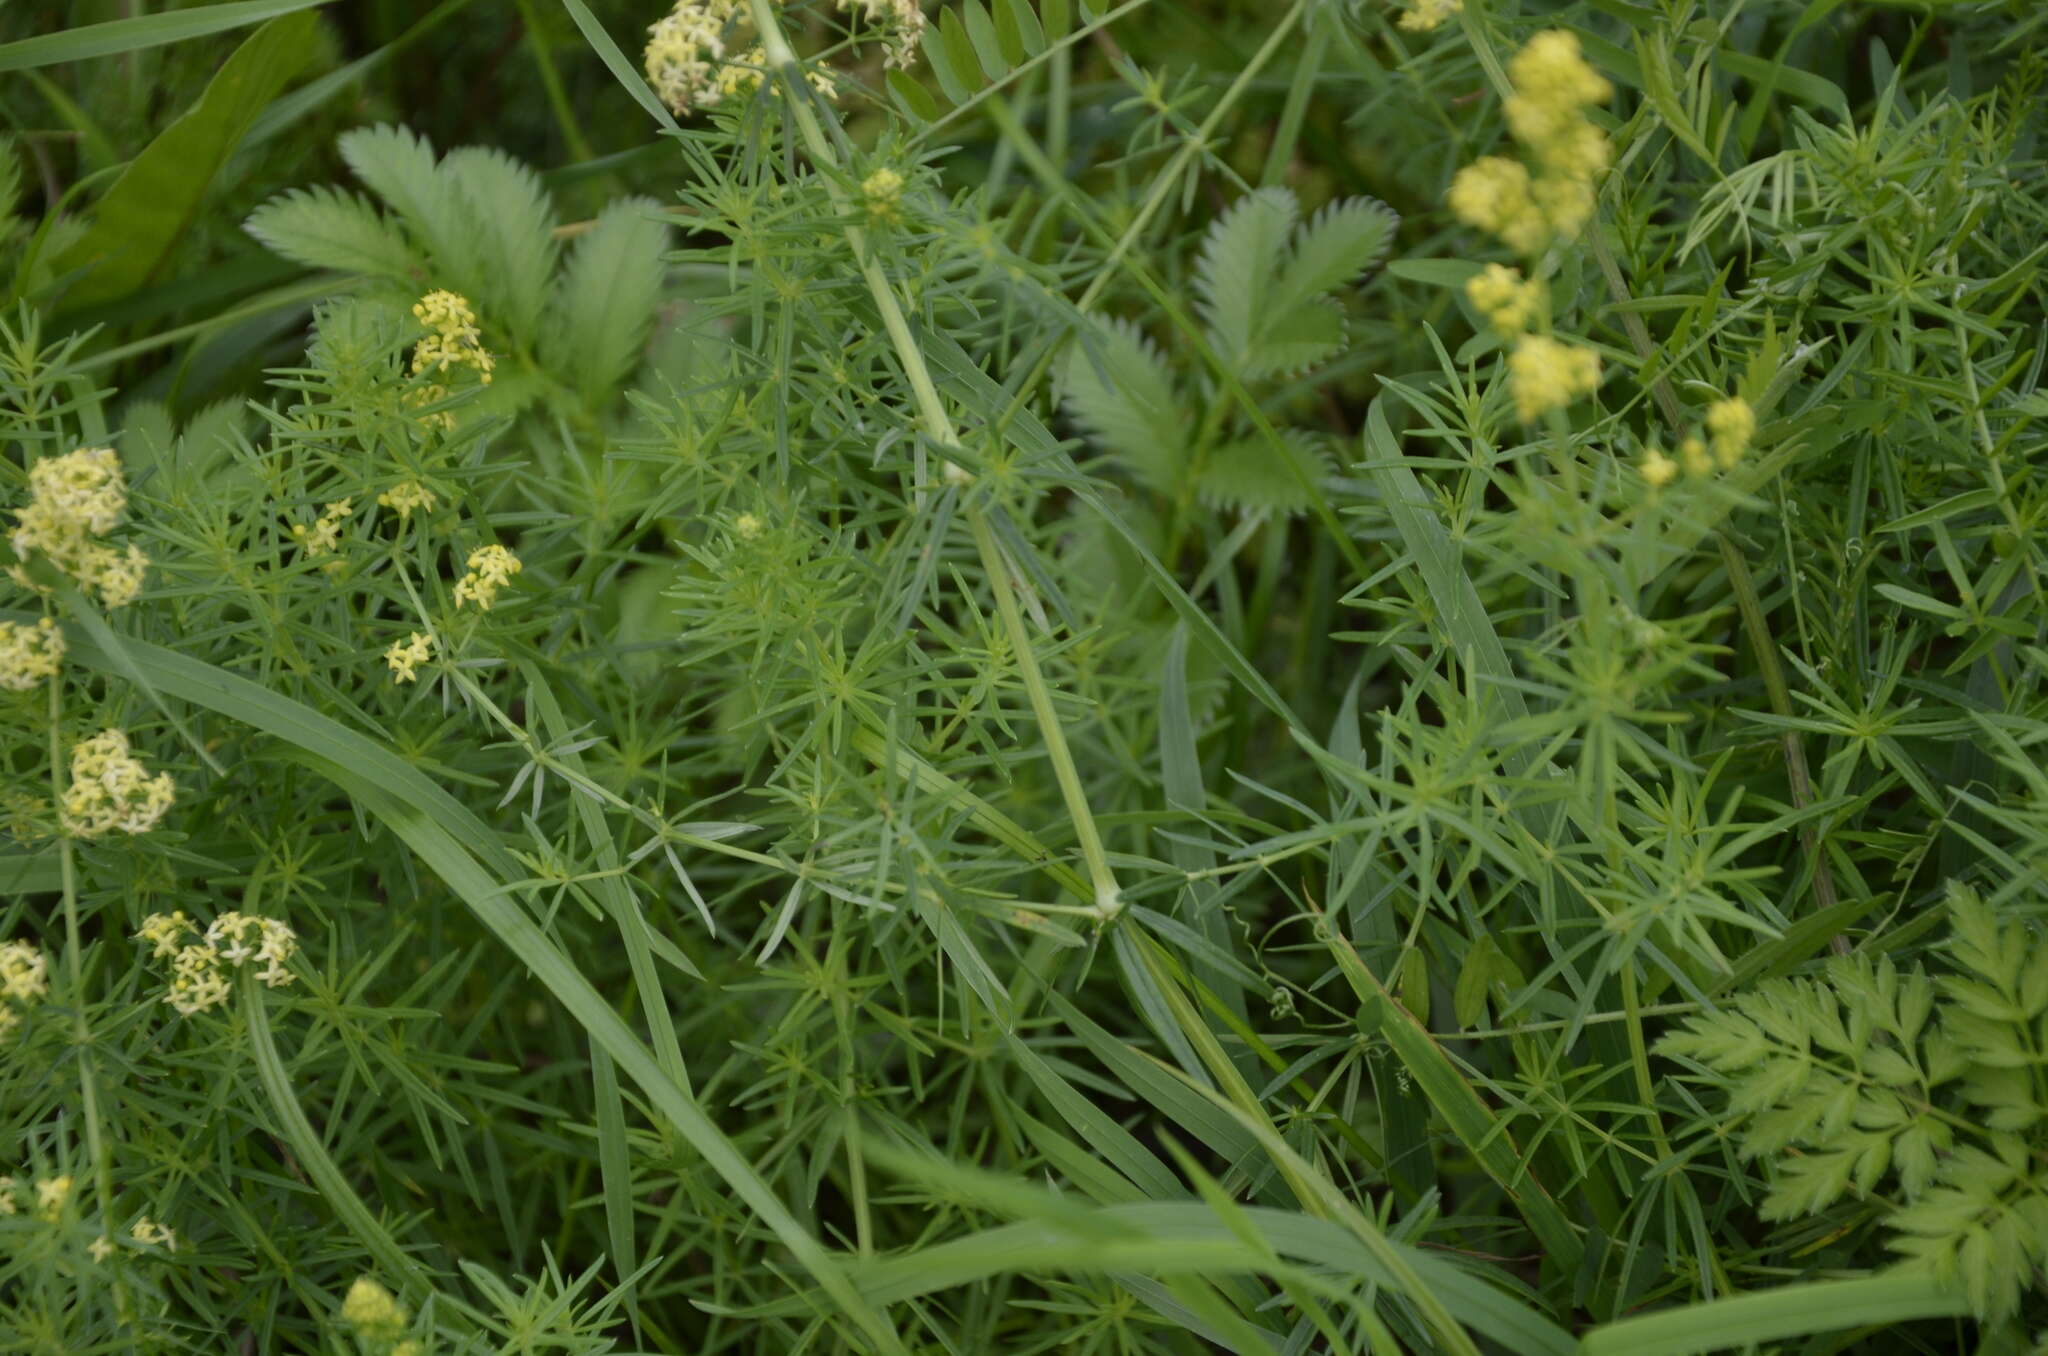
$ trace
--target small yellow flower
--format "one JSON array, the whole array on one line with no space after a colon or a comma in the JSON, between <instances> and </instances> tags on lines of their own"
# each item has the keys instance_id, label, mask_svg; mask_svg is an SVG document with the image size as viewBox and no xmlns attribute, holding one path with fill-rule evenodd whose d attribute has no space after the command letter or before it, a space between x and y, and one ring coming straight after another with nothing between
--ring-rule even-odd
<instances>
[{"instance_id":1,"label":"small yellow flower","mask_svg":"<svg viewBox=\"0 0 2048 1356\"><path fill-rule=\"evenodd\" d=\"M167 959L176 955L185 936L198 930L181 909L170 914L154 913L145 918L135 937L150 944L154 959Z\"/></svg>"},{"instance_id":2,"label":"small yellow flower","mask_svg":"<svg viewBox=\"0 0 2048 1356\"><path fill-rule=\"evenodd\" d=\"M902 176L894 170L884 167L874 171L860 185L868 213L877 220L893 222L901 219L900 204L905 182Z\"/></svg>"},{"instance_id":3,"label":"small yellow flower","mask_svg":"<svg viewBox=\"0 0 2048 1356\"><path fill-rule=\"evenodd\" d=\"M1604 102L1612 95L1612 86L1584 61L1577 37L1567 30L1552 29L1535 34L1509 62L1509 75L1518 96L1548 108L1575 109Z\"/></svg>"},{"instance_id":4,"label":"small yellow flower","mask_svg":"<svg viewBox=\"0 0 2048 1356\"><path fill-rule=\"evenodd\" d=\"M18 1213L19 1203L17 1196L18 1181L10 1175L0 1175L0 1217L12 1216Z\"/></svg>"},{"instance_id":5,"label":"small yellow flower","mask_svg":"<svg viewBox=\"0 0 2048 1356\"><path fill-rule=\"evenodd\" d=\"M1687 436L1681 440L1678 450L1678 458L1689 476L1702 477L1712 473L1713 465L1704 442L1697 437Z\"/></svg>"},{"instance_id":6,"label":"small yellow flower","mask_svg":"<svg viewBox=\"0 0 2048 1356\"><path fill-rule=\"evenodd\" d=\"M1680 472L1679 464L1653 445L1646 450L1639 464L1640 473L1646 483L1653 491L1663 488L1676 478Z\"/></svg>"},{"instance_id":7,"label":"small yellow flower","mask_svg":"<svg viewBox=\"0 0 2048 1356\"><path fill-rule=\"evenodd\" d=\"M1756 428L1755 414L1748 402L1739 396L1710 404L1705 419L1715 457L1723 469L1730 469L1738 463L1749 446Z\"/></svg>"},{"instance_id":8,"label":"small yellow flower","mask_svg":"<svg viewBox=\"0 0 2048 1356\"><path fill-rule=\"evenodd\" d=\"M115 1251L114 1245L107 1235L102 1234L88 1245L88 1251L95 1263L104 1263Z\"/></svg>"},{"instance_id":9,"label":"small yellow flower","mask_svg":"<svg viewBox=\"0 0 2048 1356\"><path fill-rule=\"evenodd\" d=\"M1507 362L1519 417L1526 423L1553 409L1561 409L1598 388L1600 366L1598 355L1592 349L1563 343L1548 336L1521 337Z\"/></svg>"},{"instance_id":10,"label":"small yellow flower","mask_svg":"<svg viewBox=\"0 0 2048 1356\"><path fill-rule=\"evenodd\" d=\"M312 528L296 523L290 525L290 532L306 556L315 557L333 552L339 544L341 525L353 512L352 500L343 500L326 503Z\"/></svg>"},{"instance_id":11,"label":"small yellow flower","mask_svg":"<svg viewBox=\"0 0 2048 1356\"><path fill-rule=\"evenodd\" d=\"M379 505L397 512L402 522L407 521L412 511L431 512L437 505L437 496L418 481L407 480L380 494L377 500Z\"/></svg>"},{"instance_id":12,"label":"small yellow flower","mask_svg":"<svg viewBox=\"0 0 2048 1356\"><path fill-rule=\"evenodd\" d=\"M28 691L59 672L65 648L64 638L52 619L45 617L32 626L6 621L0 623L0 688L15 691Z\"/></svg>"},{"instance_id":13,"label":"small yellow flower","mask_svg":"<svg viewBox=\"0 0 2048 1356\"><path fill-rule=\"evenodd\" d=\"M180 948L173 958L173 976L163 999L181 1015L190 1016L224 1004L229 999L230 991L217 950L202 942Z\"/></svg>"},{"instance_id":14,"label":"small yellow flower","mask_svg":"<svg viewBox=\"0 0 2048 1356\"><path fill-rule=\"evenodd\" d=\"M37 1195L37 1216L46 1222L54 1222L59 1218L69 1200L73 1185L73 1177L67 1174L55 1177L38 1180L35 1187Z\"/></svg>"},{"instance_id":15,"label":"small yellow flower","mask_svg":"<svg viewBox=\"0 0 2048 1356\"><path fill-rule=\"evenodd\" d=\"M765 528L764 521L750 511L739 515L734 524L734 532L742 541L751 541L759 537Z\"/></svg>"},{"instance_id":16,"label":"small yellow flower","mask_svg":"<svg viewBox=\"0 0 2048 1356\"><path fill-rule=\"evenodd\" d=\"M430 372L445 373L452 367L466 367L476 371L481 384L490 384L496 360L482 347L477 317L465 298L444 289L428 292L412 309L414 316L432 332L415 346L411 361L411 372L416 378ZM445 395L445 390L436 390L435 399Z\"/></svg>"},{"instance_id":17,"label":"small yellow flower","mask_svg":"<svg viewBox=\"0 0 2048 1356\"><path fill-rule=\"evenodd\" d=\"M1398 26L1406 31L1427 32L1438 28L1452 15L1462 10L1462 0L1411 0L1410 7L1405 10L1397 22Z\"/></svg>"},{"instance_id":18,"label":"small yellow flower","mask_svg":"<svg viewBox=\"0 0 2048 1356\"><path fill-rule=\"evenodd\" d=\"M96 838L114 830L136 835L152 829L175 800L175 784L168 773L151 778L142 764L131 755L126 734L118 729L110 729L74 745L71 754L71 783L62 803L61 820L65 832L80 838Z\"/></svg>"},{"instance_id":19,"label":"small yellow flower","mask_svg":"<svg viewBox=\"0 0 2048 1356\"><path fill-rule=\"evenodd\" d=\"M1484 315L1495 330L1508 338L1523 333L1540 312L1545 291L1540 283L1523 280L1519 271L1497 264L1489 264L1483 272L1469 280L1465 290L1469 301Z\"/></svg>"},{"instance_id":20,"label":"small yellow flower","mask_svg":"<svg viewBox=\"0 0 2048 1356\"><path fill-rule=\"evenodd\" d=\"M340 1313L342 1320L353 1328L360 1337L375 1340L392 1341L402 1334L409 1320L409 1313L390 1292L366 1274L355 1281L345 1297Z\"/></svg>"},{"instance_id":21,"label":"small yellow flower","mask_svg":"<svg viewBox=\"0 0 2048 1356\"><path fill-rule=\"evenodd\" d=\"M487 611L491 609L499 589L524 568L517 557L500 545L492 544L472 552L467 561L468 573L456 584L453 597L458 608L466 601L474 601L480 609Z\"/></svg>"},{"instance_id":22,"label":"small yellow flower","mask_svg":"<svg viewBox=\"0 0 2048 1356\"><path fill-rule=\"evenodd\" d=\"M386 651L384 657L393 674L393 681L398 683L415 682L417 667L431 659L433 642L430 636L413 631L407 641L393 643Z\"/></svg>"},{"instance_id":23,"label":"small yellow flower","mask_svg":"<svg viewBox=\"0 0 2048 1356\"><path fill-rule=\"evenodd\" d=\"M0 997L24 1004L35 1002L47 994L47 960L35 945L21 941L10 941L0 944Z\"/></svg>"},{"instance_id":24,"label":"small yellow flower","mask_svg":"<svg viewBox=\"0 0 2048 1356\"><path fill-rule=\"evenodd\" d=\"M176 1252L177 1244L175 1234L169 1227L158 1224L146 1214L137 1219L130 1231L131 1236L139 1243L161 1247L167 1252Z\"/></svg>"},{"instance_id":25,"label":"small yellow flower","mask_svg":"<svg viewBox=\"0 0 2048 1356\"><path fill-rule=\"evenodd\" d=\"M96 540L119 524L127 505L126 483L117 455L110 448L81 448L62 456L42 459L30 468L31 503L16 513L17 525L10 538L17 555L24 563L39 553L87 589L98 590L107 608L123 607L139 593L148 557L132 544L122 553ZM9 571L23 586L36 587L29 574L18 565Z\"/></svg>"},{"instance_id":26,"label":"small yellow flower","mask_svg":"<svg viewBox=\"0 0 2048 1356\"><path fill-rule=\"evenodd\" d=\"M1532 254L1541 249L1549 237L1549 227L1532 194L1530 177L1525 166L1504 157L1487 156L1460 170L1454 178L1447 200L1453 212L1461 221L1496 235L1521 253Z\"/></svg>"}]
</instances>

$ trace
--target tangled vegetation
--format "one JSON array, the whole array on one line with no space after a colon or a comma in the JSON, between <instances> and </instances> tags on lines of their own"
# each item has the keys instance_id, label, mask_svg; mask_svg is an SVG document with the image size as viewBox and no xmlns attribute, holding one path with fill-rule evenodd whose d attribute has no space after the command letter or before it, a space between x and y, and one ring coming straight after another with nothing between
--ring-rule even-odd
<instances>
[{"instance_id":1,"label":"tangled vegetation","mask_svg":"<svg viewBox=\"0 0 2048 1356\"><path fill-rule=\"evenodd\" d=\"M129 5L0 12L0 826L0 1351L439 1353L1879 1353L2048 1351L2048 194L2048 13L2026 0L1210 0L678 1Z\"/></svg>"}]
</instances>

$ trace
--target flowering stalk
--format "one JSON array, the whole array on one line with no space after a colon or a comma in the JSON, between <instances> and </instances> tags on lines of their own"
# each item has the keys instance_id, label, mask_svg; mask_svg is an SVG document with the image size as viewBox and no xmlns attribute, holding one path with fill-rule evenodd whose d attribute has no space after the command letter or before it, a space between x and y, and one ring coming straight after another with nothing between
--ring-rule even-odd
<instances>
[{"instance_id":1,"label":"flowering stalk","mask_svg":"<svg viewBox=\"0 0 2048 1356\"><path fill-rule=\"evenodd\" d=\"M73 1019L74 1042L77 1047L82 1111L88 1157L92 1165L101 1220L113 1218L114 1197L110 1155L104 1139L91 1046L92 1034L86 1014L82 976L82 942L78 916L77 877L72 831L62 825L56 835L60 870L61 904L66 930L65 965ZM61 742L62 676L52 676L48 682L48 738L53 806L63 806L67 793ZM116 1311L123 1324L132 1321L127 1285L120 1268L112 1276Z\"/></svg>"},{"instance_id":2,"label":"flowering stalk","mask_svg":"<svg viewBox=\"0 0 2048 1356\"><path fill-rule=\"evenodd\" d=\"M1122 908L1121 891L1108 859L1048 686L1039 667L1009 572L981 506L969 498L964 508L1018 664L1020 672L1087 866L1095 898L1085 912L1101 921L1114 918ZM890 340L909 379L926 432L941 447L958 447L959 438L880 263L867 247L866 232L850 220L844 229ZM788 104L811 158L824 169L838 171L842 163L815 115L801 69L770 0L748 0L767 63L781 75L789 91ZM835 177L826 181L836 209L851 216L846 195Z\"/></svg>"}]
</instances>

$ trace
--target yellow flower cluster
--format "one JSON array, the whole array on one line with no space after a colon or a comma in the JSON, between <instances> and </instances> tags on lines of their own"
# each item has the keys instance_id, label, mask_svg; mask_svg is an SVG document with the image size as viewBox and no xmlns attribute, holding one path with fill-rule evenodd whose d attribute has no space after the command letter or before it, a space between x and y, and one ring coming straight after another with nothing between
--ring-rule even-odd
<instances>
[{"instance_id":1,"label":"yellow flower cluster","mask_svg":"<svg viewBox=\"0 0 2048 1356\"><path fill-rule=\"evenodd\" d=\"M1507 360L1518 416L1528 422L1554 409L1562 409L1598 387L1600 371L1599 356L1591 349L1562 342L1547 336L1533 335L1521 337Z\"/></svg>"},{"instance_id":2,"label":"yellow flower cluster","mask_svg":"<svg viewBox=\"0 0 2048 1356\"><path fill-rule=\"evenodd\" d=\"M917 0L838 0L838 8L843 11L860 10L865 21L884 33L885 68L908 69L914 62L927 22Z\"/></svg>"},{"instance_id":3,"label":"yellow flower cluster","mask_svg":"<svg viewBox=\"0 0 2048 1356\"><path fill-rule=\"evenodd\" d=\"M340 500L325 504L319 516L312 527L296 523L290 524L290 533L306 556L315 557L331 553L338 547L342 523L353 513L352 500Z\"/></svg>"},{"instance_id":4,"label":"yellow flower cluster","mask_svg":"<svg viewBox=\"0 0 2048 1356\"><path fill-rule=\"evenodd\" d=\"M135 835L151 830L175 799L175 786L168 773L151 778L142 764L132 756L126 733L112 728L72 746L70 784L60 809L63 830L74 837L95 838L115 830Z\"/></svg>"},{"instance_id":5,"label":"yellow flower cluster","mask_svg":"<svg viewBox=\"0 0 2048 1356\"><path fill-rule=\"evenodd\" d=\"M122 552L96 540L117 527L125 513L127 500L125 480L117 455L111 448L81 448L62 456L41 459L30 468L31 503L16 513L17 523L10 540L17 555L24 563L39 553L85 589L97 591L107 608L124 607L139 594L148 562L147 556L132 543ZM12 570L13 577L27 588L36 586L19 565Z\"/></svg>"},{"instance_id":6,"label":"yellow flower cluster","mask_svg":"<svg viewBox=\"0 0 2048 1356\"><path fill-rule=\"evenodd\" d=\"M393 681L397 683L415 682L417 667L432 658L433 641L430 636L414 631L407 641L393 643L385 653L384 657L394 676Z\"/></svg>"},{"instance_id":7,"label":"yellow flower cluster","mask_svg":"<svg viewBox=\"0 0 2048 1356\"><path fill-rule=\"evenodd\" d=\"M1575 237L1594 212L1596 178L1610 166L1613 151L1604 133L1587 118L1584 110L1611 97L1611 85L1584 61L1577 38L1563 29L1538 33L1512 60L1508 71L1515 91L1503 107L1511 133L1536 162L1537 175L1515 160L1497 156L1484 157L1457 173L1448 196L1449 205L1460 220L1496 235L1519 253L1536 255L1554 239Z\"/></svg>"},{"instance_id":8,"label":"yellow flower cluster","mask_svg":"<svg viewBox=\"0 0 2048 1356\"><path fill-rule=\"evenodd\" d=\"M1465 293L1476 309L1481 312L1496 331L1509 338L1522 334L1541 316L1547 294L1542 284L1535 281L1524 281L1519 271L1496 263L1487 265L1483 271L1468 281Z\"/></svg>"},{"instance_id":9,"label":"yellow flower cluster","mask_svg":"<svg viewBox=\"0 0 2048 1356\"><path fill-rule=\"evenodd\" d=\"M36 1180L33 1184L36 1216L45 1222L57 1222L70 1198L74 1182L73 1177L67 1174ZM7 1175L0 1175L0 1216L12 1216L18 1214L26 1198L22 1190L30 1184Z\"/></svg>"},{"instance_id":10,"label":"yellow flower cluster","mask_svg":"<svg viewBox=\"0 0 2048 1356\"><path fill-rule=\"evenodd\" d=\"M874 171L861 183L861 192L869 215L880 221L894 222L901 219L900 204L905 182L902 176L894 170L884 167Z\"/></svg>"},{"instance_id":11,"label":"yellow flower cluster","mask_svg":"<svg viewBox=\"0 0 2048 1356\"><path fill-rule=\"evenodd\" d=\"M1694 478L1705 478L1718 469L1731 470L1747 452L1757 427L1754 409L1742 397L1733 397L1711 403L1704 418L1707 437L1687 436L1680 440L1675 459L1654 446L1647 449L1637 466L1650 489L1658 490L1676 480L1681 471Z\"/></svg>"},{"instance_id":12,"label":"yellow flower cluster","mask_svg":"<svg viewBox=\"0 0 2048 1356\"><path fill-rule=\"evenodd\" d=\"M402 522L407 521L412 511L431 512L437 505L437 496L418 481L407 480L380 494L377 499L378 505L397 512Z\"/></svg>"},{"instance_id":13,"label":"yellow flower cluster","mask_svg":"<svg viewBox=\"0 0 2048 1356\"><path fill-rule=\"evenodd\" d=\"M0 689L25 692L58 673L65 647L64 638L52 619L44 617L34 627L8 621L0 622Z\"/></svg>"},{"instance_id":14,"label":"yellow flower cluster","mask_svg":"<svg viewBox=\"0 0 2048 1356\"><path fill-rule=\"evenodd\" d=\"M39 948L27 942L10 941L0 944L0 1001L0 1037L0 1046L5 1044L22 1020L15 1006L27 1006L41 999L47 992L47 963Z\"/></svg>"},{"instance_id":15,"label":"yellow flower cluster","mask_svg":"<svg viewBox=\"0 0 2048 1356\"><path fill-rule=\"evenodd\" d=\"M413 376L425 375L428 371L445 372L451 367L467 367L475 369L484 385L490 382L495 365L494 359L482 346L476 316L466 299L447 290L435 290L425 295L412 307L412 313L431 333L414 347L411 366Z\"/></svg>"},{"instance_id":16,"label":"yellow flower cluster","mask_svg":"<svg viewBox=\"0 0 2048 1356\"><path fill-rule=\"evenodd\" d=\"M162 1247L166 1252L176 1252L177 1242L175 1234L169 1227L157 1223L148 1215L140 1216L128 1232L136 1242L146 1245Z\"/></svg>"},{"instance_id":17,"label":"yellow flower cluster","mask_svg":"<svg viewBox=\"0 0 2048 1356\"><path fill-rule=\"evenodd\" d=\"M490 611L500 588L524 568L518 558L502 546L494 544L477 549L467 559L468 572L455 586L454 597L457 608L472 600L481 610Z\"/></svg>"},{"instance_id":18,"label":"yellow flower cluster","mask_svg":"<svg viewBox=\"0 0 2048 1356\"><path fill-rule=\"evenodd\" d=\"M225 968L253 961L263 964L256 976L268 987L284 987L296 978L284 967L297 950L295 932L282 921L232 911L222 914L202 933L183 912L149 914L135 935L152 946L154 958L172 961L172 978L163 1000L187 1017L223 1004L230 994ZM198 942L185 943L187 936L199 936Z\"/></svg>"},{"instance_id":19,"label":"yellow flower cluster","mask_svg":"<svg viewBox=\"0 0 2048 1356\"><path fill-rule=\"evenodd\" d=\"M1462 0L1413 0L1397 21L1399 27L1407 31L1424 32L1431 31L1441 26L1451 15L1462 11Z\"/></svg>"},{"instance_id":20,"label":"yellow flower cluster","mask_svg":"<svg viewBox=\"0 0 2048 1356\"><path fill-rule=\"evenodd\" d=\"M409 1312L388 1290L370 1276L365 1275L358 1278L351 1286L344 1299L340 1312L341 1320L354 1329L359 1337L373 1341L392 1341L402 1334L410 1320Z\"/></svg>"},{"instance_id":21,"label":"yellow flower cluster","mask_svg":"<svg viewBox=\"0 0 2048 1356\"><path fill-rule=\"evenodd\" d=\"M412 354L410 371L414 377L447 373L452 367L473 369L481 385L491 383L496 359L482 346L477 318L469 303L460 295L441 289L425 294L412 308L413 315L432 333L417 343ZM447 397L449 388L437 380L418 387L408 398L413 405L426 405ZM423 416L424 423L447 430L454 428L453 416L445 412Z\"/></svg>"},{"instance_id":22,"label":"yellow flower cluster","mask_svg":"<svg viewBox=\"0 0 2048 1356\"><path fill-rule=\"evenodd\" d=\"M754 37L745 0L677 0L671 12L651 26L643 57L646 77L664 103L679 116L761 89L766 80L767 54ZM886 66L906 68L912 63L927 21L915 0L839 0L841 10L860 8L870 24L883 32ZM829 71L810 69L805 79L822 97L837 99L837 86Z\"/></svg>"}]
</instances>

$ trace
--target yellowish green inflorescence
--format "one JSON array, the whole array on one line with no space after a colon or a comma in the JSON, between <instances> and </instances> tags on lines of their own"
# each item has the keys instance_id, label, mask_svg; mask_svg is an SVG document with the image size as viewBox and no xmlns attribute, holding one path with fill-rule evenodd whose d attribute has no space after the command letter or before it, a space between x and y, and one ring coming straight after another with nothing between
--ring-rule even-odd
<instances>
[{"instance_id":1,"label":"yellowish green inflorescence","mask_svg":"<svg viewBox=\"0 0 2048 1356\"><path fill-rule=\"evenodd\" d=\"M37 461L29 470L31 502L16 513L17 524L10 538L13 549L24 565L40 557L83 588L98 593L103 606L117 608L131 603L140 591L149 558L132 543L123 550L105 544L101 539L116 528L125 516L127 499L126 481L116 452L99 446ZM16 581L35 590L41 587L22 565L11 570Z\"/></svg>"},{"instance_id":2,"label":"yellowish green inflorescence","mask_svg":"<svg viewBox=\"0 0 2048 1356\"><path fill-rule=\"evenodd\" d=\"M251 963L260 965L255 976L269 988L285 987L295 979L286 966L298 948L294 931L282 921L233 911L221 914L203 931L181 911L149 915L134 935L151 946L154 959L171 961L172 977L163 999L181 1014L189 1016L224 1004L229 996L228 968Z\"/></svg>"}]
</instances>

